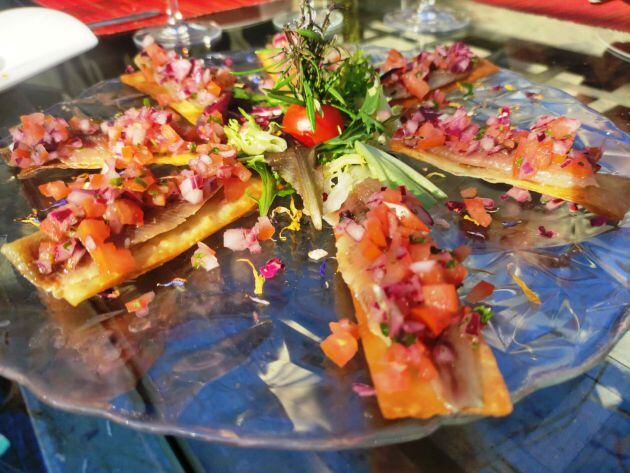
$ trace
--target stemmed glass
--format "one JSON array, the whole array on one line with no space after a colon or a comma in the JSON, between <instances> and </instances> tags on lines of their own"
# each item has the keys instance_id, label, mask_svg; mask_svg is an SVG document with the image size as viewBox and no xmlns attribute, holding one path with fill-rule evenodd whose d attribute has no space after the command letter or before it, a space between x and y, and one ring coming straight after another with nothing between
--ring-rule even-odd
<instances>
[{"instance_id":1,"label":"stemmed glass","mask_svg":"<svg viewBox=\"0 0 630 473\"><path fill-rule=\"evenodd\" d=\"M221 36L222 31L219 25L213 21L188 22L183 20L183 17L179 9L179 0L167 0L167 5L166 12L168 17L166 25L147 28L139 30L135 33L133 37L135 43L139 48L143 43L144 39L149 35L153 37L157 43L168 49L177 49L200 45L204 45L209 48L212 43Z\"/></svg>"},{"instance_id":2,"label":"stemmed glass","mask_svg":"<svg viewBox=\"0 0 630 473\"><path fill-rule=\"evenodd\" d=\"M435 6L436 0L420 0L418 5L415 9L404 7L409 2L403 1L400 10L387 13L384 18L385 25L400 31L419 33L444 33L461 29L468 25L469 19L465 14L448 9Z\"/></svg>"}]
</instances>

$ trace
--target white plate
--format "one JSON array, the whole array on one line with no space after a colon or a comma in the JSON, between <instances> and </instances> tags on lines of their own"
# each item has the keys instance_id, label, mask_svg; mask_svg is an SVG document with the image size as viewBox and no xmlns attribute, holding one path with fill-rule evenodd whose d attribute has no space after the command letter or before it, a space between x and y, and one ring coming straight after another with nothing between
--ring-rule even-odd
<instances>
[{"instance_id":1,"label":"white plate","mask_svg":"<svg viewBox=\"0 0 630 473\"><path fill-rule=\"evenodd\" d=\"M94 47L98 41L96 37L87 26L72 16L62 12L49 9L33 7L27 7L0 11L0 91L4 90L47 69Z\"/></svg>"}]
</instances>

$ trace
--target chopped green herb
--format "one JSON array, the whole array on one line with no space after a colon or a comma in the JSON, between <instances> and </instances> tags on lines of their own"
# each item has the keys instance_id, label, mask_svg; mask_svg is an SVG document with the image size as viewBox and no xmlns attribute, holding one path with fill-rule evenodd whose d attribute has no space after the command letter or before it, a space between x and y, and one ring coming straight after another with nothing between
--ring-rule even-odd
<instances>
[{"instance_id":1,"label":"chopped green herb","mask_svg":"<svg viewBox=\"0 0 630 473\"><path fill-rule=\"evenodd\" d=\"M492 318L494 314L492 309L490 307L483 305L478 305L473 308L473 311L479 313L481 322L485 324L486 323Z\"/></svg>"},{"instance_id":2,"label":"chopped green herb","mask_svg":"<svg viewBox=\"0 0 630 473\"><path fill-rule=\"evenodd\" d=\"M195 152L197 148L197 144L193 142L190 142L188 147L191 152Z\"/></svg>"},{"instance_id":3,"label":"chopped green herb","mask_svg":"<svg viewBox=\"0 0 630 473\"><path fill-rule=\"evenodd\" d=\"M139 177L135 177L134 180L135 183L143 187L148 187L148 185L143 179Z\"/></svg>"},{"instance_id":4,"label":"chopped green herb","mask_svg":"<svg viewBox=\"0 0 630 473\"><path fill-rule=\"evenodd\" d=\"M468 98L472 97L473 93L473 84L469 82L462 82L461 85L464 90L463 98Z\"/></svg>"},{"instance_id":5,"label":"chopped green herb","mask_svg":"<svg viewBox=\"0 0 630 473\"><path fill-rule=\"evenodd\" d=\"M117 177L115 178L111 178L109 182L110 185L116 187L121 187L123 183L123 179L121 177Z\"/></svg>"},{"instance_id":6,"label":"chopped green herb","mask_svg":"<svg viewBox=\"0 0 630 473\"><path fill-rule=\"evenodd\" d=\"M457 265L457 261L454 259L450 259L452 260L448 260L445 264L446 269L447 268L451 268L456 266Z\"/></svg>"},{"instance_id":7,"label":"chopped green herb","mask_svg":"<svg viewBox=\"0 0 630 473\"><path fill-rule=\"evenodd\" d=\"M149 190L148 193L150 196L155 197L159 195L159 192L157 190L151 189L153 190Z\"/></svg>"},{"instance_id":8,"label":"chopped green herb","mask_svg":"<svg viewBox=\"0 0 630 473\"><path fill-rule=\"evenodd\" d=\"M475 140L481 140L483 137L486 131L487 127L483 126L485 127L481 127L475 136Z\"/></svg>"},{"instance_id":9,"label":"chopped green herb","mask_svg":"<svg viewBox=\"0 0 630 473\"><path fill-rule=\"evenodd\" d=\"M410 346L414 344L415 343L417 338L415 334L407 333L402 339L402 343L406 346Z\"/></svg>"},{"instance_id":10,"label":"chopped green herb","mask_svg":"<svg viewBox=\"0 0 630 473\"><path fill-rule=\"evenodd\" d=\"M65 250L69 250L71 245L71 241L66 241L68 242L65 242L62 246Z\"/></svg>"},{"instance_id":11,"label":"chopped green herb","mask_svg":"<svg viewBox=\"0 0 630 473\"><path fill-rule=\"evenodd\" d=\"M521 156L517 158L516 163L516 167L520 169L521 166L524 158L525 157Z\"/></svg>"},{"instance_id":12,"label":"chopped green herb","mask_svg":"<svg viewBox=\"0 0 630 473\"><path fill-rule=\"evenodd\" d=\"M142 102L144 107L149 107L151 106L151 102L149 98L143 98Z\"/></svg>"},{"instance_id":13,"label":"chopped green herb","mask_svg":"<svg viewBox=\"0 0 630 473\"><path fill-rule=\"evenodd\" d=\"M383 322L383 323L380 324L380 328L383 335L387 337L388 335L389 337L389 326L388 324Z\"/></svg>"},{"instance_id":14,"label":"chopped green herb","mask_svg":"<svg viewBox=\"0 0 630 473\"><path fill-rule=\"evenodd\" d=\"M409 240L410 238L410 243L425 243L427 237L410 235Z\"/></svg>"}]
</instances>

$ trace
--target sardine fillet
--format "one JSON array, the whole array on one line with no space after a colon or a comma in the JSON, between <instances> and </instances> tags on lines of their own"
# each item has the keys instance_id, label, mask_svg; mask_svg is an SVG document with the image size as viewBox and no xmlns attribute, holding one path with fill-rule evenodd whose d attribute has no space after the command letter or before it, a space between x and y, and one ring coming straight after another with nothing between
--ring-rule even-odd
<instances>
[{"instance_id":1,"label":"sardine fillet","mask_svg":"<svg viewBox=\"0 0 630 473\"><path fill-rule=\"evenodd\" d=\"M514 178L511 174L507 174L496 169L478 167L458 163L431 153L430 150L424 151L407 147L399 141L391 141L389 145L391 150L431 164L453 175L464 176L481 179L493 183L503 183L580 204L596 214L601 215L613 220L622 220L630 207L630 179L624 176L609 174L594 174L598 186L574 187L567 187L555 186Z\"/></svg>"}]
</instances>

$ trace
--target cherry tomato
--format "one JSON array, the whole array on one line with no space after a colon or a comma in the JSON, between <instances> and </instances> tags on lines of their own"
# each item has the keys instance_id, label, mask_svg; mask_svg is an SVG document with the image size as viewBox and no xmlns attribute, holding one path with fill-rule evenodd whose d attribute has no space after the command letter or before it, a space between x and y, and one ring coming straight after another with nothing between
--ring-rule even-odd
<instances>
[{"instance_id":1,"label":"cherry tomato","mask_svg":"<svg viewBox=\"0 0 630 473\"><path fill-rule=\"evenodd\" d=\"M327 105L322 105L322 115L316 112L315 117L315 132L311 128L311 124L305 107L297 105L290 105L285 113L282 124L285 132L293 137L307 147L313 147L320 143L324 142L338 136L343 129L343 118L339 110L331 106Z\"/></svg>"}]
</instances>

